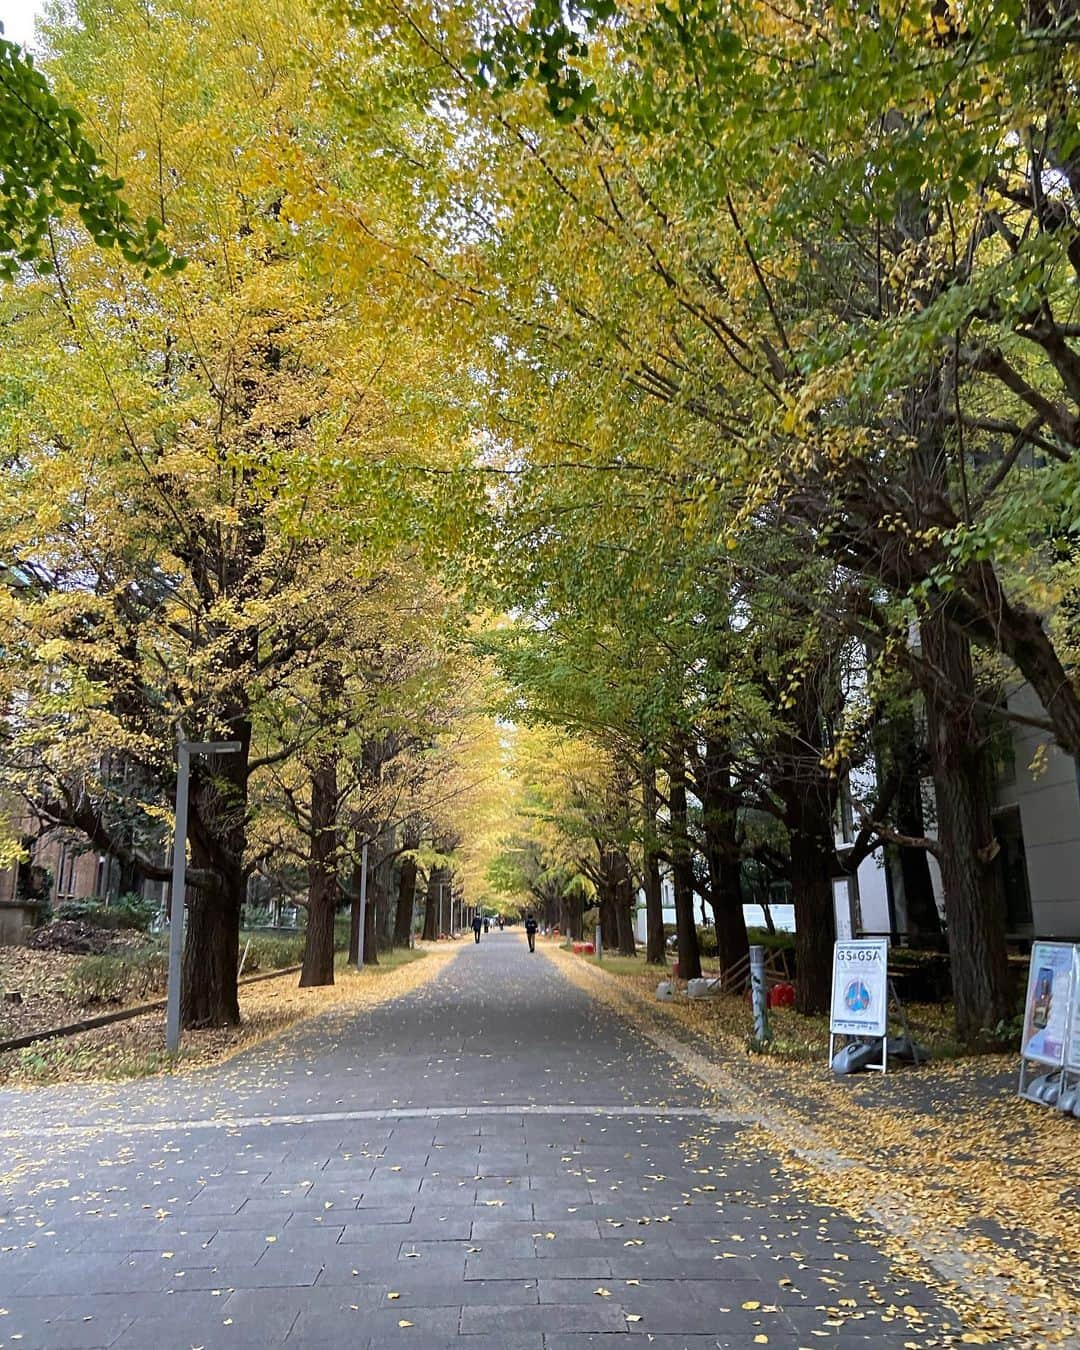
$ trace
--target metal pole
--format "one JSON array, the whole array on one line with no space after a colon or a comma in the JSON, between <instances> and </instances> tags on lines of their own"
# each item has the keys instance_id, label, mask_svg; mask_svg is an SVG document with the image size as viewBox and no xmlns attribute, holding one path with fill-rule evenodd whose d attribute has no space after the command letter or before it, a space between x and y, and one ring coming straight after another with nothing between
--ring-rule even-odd
<instances>
[{"instance_id":1,"label":"metal pole","mask_svg":"<svg viewBox=\"0 0 1080 1350\"><path fill-rule=\"evenodd\" d=\"M765 972L765 955L763 946L756 945L749 947L749 955L754 1031L755 1037L760 1043L771 1039L771 1030L768 1017Z\"/></svg>"},{"instance_id":2,"label":"metal pole","mask_svg":"<svg viewBox=\"0 0 1080 1350\"><path fill-rule=\"evenodd\" d=\"M362 969L364 964L365 944L367 892L368 851L369 843L365 842L362 848L360 888L359 923L357 959L356 966L358 970Z\"/></svg>"},{"instance_id":3,"label":"metal pole","mask_svg":"<svg viewBox=\"0 0 1080 1350\"><path fill-rule=\"evenodd\" d=\"M595 933L595 955L598 962L601 958L602 952L602 932L600 923L597 922Z\"/></svg>"},{"instance_id":4,"label":"metal pole","mask_svg":"<svg viewBox=\"0 0 1080 1350\"><path fill-rule=\"evenodd\" d=\"M170 902L170 923L167 998L166 1045L168 1053L175 1055L180 1047L180 981L185 903L186 843L189 785L190 751L187 743L179 739L177 754L177 782L175 812L174 845Z\"/></svg>"},{"instance_id":5,"label":"metal pole","mask_svg":"<svg viewBox=\"0 0 1080 1350\"><path fill-rule=\"evenodd\" d=\"M443 902L444 882L439 882L439 927L437 937L441 937L445 931L443 923Z\"/></svg>"}]
</instances>

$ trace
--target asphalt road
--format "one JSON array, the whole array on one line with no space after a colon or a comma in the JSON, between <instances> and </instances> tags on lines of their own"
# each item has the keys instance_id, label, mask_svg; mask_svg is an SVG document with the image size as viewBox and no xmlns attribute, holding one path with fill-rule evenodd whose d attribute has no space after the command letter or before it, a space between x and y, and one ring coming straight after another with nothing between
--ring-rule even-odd
<instances>
[{"instance_id":1,"label":"asphalt road","mask_svg":"<svg viewBox=\"0 0 1080 1350\"><path fill-rule=\"evenodd\" d=\"M0 1350L186 1350L285 1345L310 1350L416 1347L426 1350L583 1350L587 1347L879 1347L943 1345L962 1328L931 1291L897 1275L871 1226L811 1203L746 1128L625 1023L569 984L541 954L529 955L522 933L511 931L466 944L437 978L397 1002L351 1015L338 1010L213 1071L104 1089L83 1087L0 1094Z\"/></svg>"}]
</instances>

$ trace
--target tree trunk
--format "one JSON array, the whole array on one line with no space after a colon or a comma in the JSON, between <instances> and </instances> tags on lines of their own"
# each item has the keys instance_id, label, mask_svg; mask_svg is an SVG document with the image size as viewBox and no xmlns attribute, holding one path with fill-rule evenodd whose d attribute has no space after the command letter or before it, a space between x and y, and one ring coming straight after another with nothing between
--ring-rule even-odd
<instances>
[{"instance_id":1,"label":"tree trunk","mask_svg":"<svg viewBox=\"0 0 1080 1350\"><path fill-rule=\"evenodd\" d=\"M250 725L238 717L232 724L233 734L242 746L238 753L195 759L192 764L188 831L193 869L209 873L214 879L208 886L189 892L189 918L183 958L181 1005L183 1026L188 1029L239 1024L238 994L239 930L245 891L244 856L246 841L247 777Z\"/></svg>"},{"instance_id":2,"label":"tree trunk","mask_svg":"<svg viewBox=\"0 0 1080 1350\"><path fill-rule=\"evenodd\" d=\"M742 904L741 869L739 862L720 858L714 870L710 861L710 886L717 943L718 964L721 971L729 969L748 954L749 942Z\"/></svg>"},{"instance_id":3,"label":"tree trunk","mask_svg":"<svg viewBox=\"0 0 1080 1350\"><path fill-rule=\"evenodd\" d=\"M312 837L308 892L308 928L304 940L304 962L300 974L300 988L320 984L333 984L333 917L338 909L338 833L335 826L338 809L338 770L332 760L325 760L312 775Z\"/></svg>"},{"instance_id":4,"label":"tree trunk","mask_svg":"<svg viewBox=\"0 0 1080 1350\"><path fill-rule=\"evenodd\" d=\"M394 944L399 947L408 947L411 939L416 886L417 868L416 858L407 855L401 863L394 935Z\"/></svg>"},{"instance_id":5,"label":"tree trunk","mask_svg":"<svg viewBox=\"0 0 1080 1350\"><path fill-rule=\"evenodd\" d=\"M440 886L443 881L443 869L433 866L429 870L425 899L425 906L424 923L422 937L425 942L435 941L438 936L438 917Z\"/></svg>"},{"instance_id":6,"label":"tree trunk","mask_svg":"<svg viewBox=\"0 0 1080 1350\"><path fill-rule=\"evenodd\" d=\"M705 850L710 882L709 890L717 941L719 970L725 971L747 957L749 947L742 902L741 877L741 852L738 839L738 802L732 790L729 756L726 746L713 736L706 740L703 764L698 784L698 794L702 803Z\"/></svg>"},{"instance_id":7,"label":"tree trunk","mask_svg":"<svg viewBox=\"0 0 1080 1350\"><path fill-rule=\"evenodd\" d=\"M332 889L318 892L313 885L309 892L307 925L299 987L328 986L334 984L334 949L337 890L336 881Z\"/></svg>"},{"instance_id":8,"label":"tree trunk","mask_svg":"<svg viewBox=\"0 0 1080 1350\"><path fill-rule=\"evenodd\" d=\"M804 1015L825 1012L830 1007L833 945L835 938L835 920L832 897L832 868L834 853L831 812L824 808L819 794L808 793L801 804L789 810L787 818L790 840L791 881L795 924L796 1009Z\"/></svg>"},{"instance_id":9,"label":"tree trunk","mask_svg":"<svg viewBox=\"0 0 1080 1350\"><path fill-rule=\"evenodd\" d=\"M364 965L379 965L378 950L379 888L377 882L378 875L381 864L371 865L371 853L369 849L369 871L366 901L364 912Z\"/></svg>"},{"instance_id":10,"label":"tree trunk","mask_svg":"<svg viewBox=\"0 0 1080 1350\"><path fill-rule=\"evenodd\" d=\"M636 944L633 928L634 891L630 863L622 849L613 849L611 854L615 915L617 948L621 956L636 956Z\"/></svg>"},{"instance_id":11,"label":"tree trunk","mask_svg":"<svg viewBox=\"0 0 1080 1350\"><path fill-rule=\"evenodd\" d=\"M318 763L312 775L311 798L311 832L309 856L309 886L306 933L300 982L301 987L333 985L334 981L334 920L339 892L337 872L337 814L338 792L336 755L331 751Z\"/></svg>"},{"instance_id":12,"label":"tree trunk","mask_svg":"<svg viewBox=\"0 0 1080 1350\"><path fill-rule=\"evenodd\" d=\"M685 760L684 748L679 744L671 752L669 761L671 850L678 951L679 975L685 980L701 977L700 955L693 910L694 896L692 856L688 825Z\"/></svg>"},{"instance_id":13,"label":"tree trunk","mask_svg":"<svg viewBox=\"0 0 1080 1350\"><path fill-rule=\"evenodd\" d=\"M647 761L643 764L642 773L644 887L646 903L646 963L651 964L666 964L662 890L658 852L656 770L653 764Z\"/></svg>"},{"instance_id":14,"label":"tree trunk","mask_svg":"<svg viewBox=\"0 0 1080 1350\"><path fill-rule=\"evenodd\" d=\"M117 890L118 896L133 894L142 898L145 875L136 858L132 856L116 858L118 866L118 877Z\"/></svg>"},{"instance_id":15,"label":"tree trunk","mask_svg":"<svg viewBox=\"0 0 1080 1350\"><path fill-rule=\"evenodd\" d=\"M1005 905L991 814L991 784L985 735L974 710L975 685L969 644L940 610L920 622L921 645L933 674L926 682L926 707L938 819L938 837L958 1036L966 1042L1011 1015L1011 1003L1005 935Z\"/></svg>"},{"instance_id":16,"label":"tree trunk","mask_svg":"<svg viewBox=\"0 0 1080 1350\"><path fill-rule=\"evenodd\" d=\"M181 1002L183 1026L188 1029L239 1025L238 980L240 907L236 900L236 890L226 882L188 891L188 918L183 960Z\"/></svg>"},{"instance_id":17,"label":"tree trunk","mask_svg":"<svg viewBox=\"0 0 1080 1350\"><path fill-rule=\"evenodd\" d=\"M563 909L565 917L564 930L571 941L578 942L583 941L584 923L584 907L583 898L577 890L563 897Z\"/></svg>"},{"instance_id":18,"label":"tree trunk","mask_svg":"<svg viewBox=\"0 0 1080 1350\"><path fill-rule=\"evenodd\" d=\"M618 941L618 931L617 908L613 884L605 867L598 889L599 908L598 913L598 924L601 930L601 938L602 946L605 951L609 948L616 949Z\"/></svg>"},{"instance_id":19,"label":"tree trunk","mask_svg":"<svg viewBox=\"0 0 1080 1350\"><path fill-rule=\"evenodd\" d=\"M836 869L834 819L837 783L821 762L827 721L833 714L838 696L826 659L820 667L807 670L801 677L793 713L794 729L779 739L776 758L782 769L776 788L784 804L784 820L789 836L789 873L795 920L796 1008L805 1015L826 1012L830 1005L835 920L831 880Z\"/></svg>"}]
</instances>

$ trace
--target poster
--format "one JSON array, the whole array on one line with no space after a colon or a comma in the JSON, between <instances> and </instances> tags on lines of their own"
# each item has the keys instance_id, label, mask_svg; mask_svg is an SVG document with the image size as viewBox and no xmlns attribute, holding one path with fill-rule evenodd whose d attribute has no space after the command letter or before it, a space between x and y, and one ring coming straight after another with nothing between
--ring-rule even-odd
<instances>
[{"instance_id":1,"label":"poster","mask_svg":"<svg viewBox=\"0 0 1080 1350\"><path fill-rule=\"evenodd\" d=\"M1073 982L1074 950L1072 944L1037 942L1032 947L1021 1049L1022 1058L1060 1068L1064 1061L1066 1039L1069 1029L1070 991Z\"/></svg>"},{"instance_id":2,"label":"poster","mask_svg":"<svg viewBox=\"0 0 1080 1350\"><path fill-rule=\"evenodd\" d=\"M1071 1009L1069 1019L1069 1032L1066 1044L1065 1063L1067 1068L1074 1072L1080 1073L1080 944L1073 947L1073 971Z\"/></svg>"},{"instance_id":3,"label":"poster","mask_svg":"<svg viewBox=\"0 0 1080 1350\"><path fill-rule=\"evenodd\" d=\"M840 940L835 943L834 954L830 1031L835 1034L873 1038L887 1035L888 989L888 939L880 939Z\"/></svg>"}]
</instances>

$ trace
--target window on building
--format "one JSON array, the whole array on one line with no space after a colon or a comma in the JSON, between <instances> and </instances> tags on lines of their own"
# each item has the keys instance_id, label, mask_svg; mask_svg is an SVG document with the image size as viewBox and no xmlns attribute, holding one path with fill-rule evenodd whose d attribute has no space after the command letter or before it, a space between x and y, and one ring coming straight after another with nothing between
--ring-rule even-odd
<instances>
[{"instance_id":1,"label":"window on building","mask_svg":"<svg viewBox=\"0 0 1080 1350\"><path fill-rule=\"evenodd\" d=\"M61 845L60 856L56 880L56 898L61 901L75 898L77 864L80 855L78 850L69 841L64 841Z\"/></svg>"}]
</instances>

